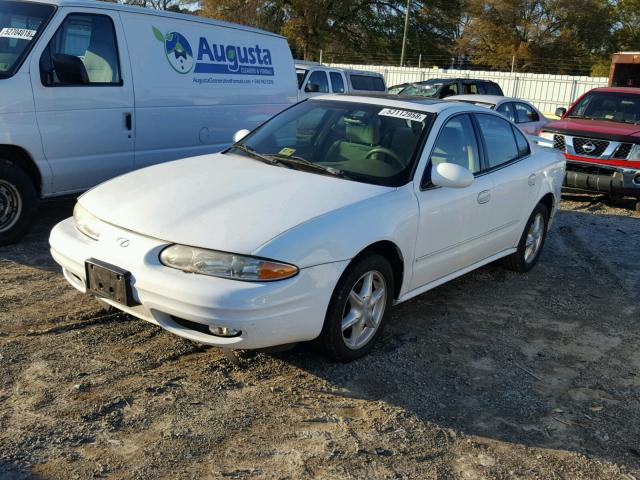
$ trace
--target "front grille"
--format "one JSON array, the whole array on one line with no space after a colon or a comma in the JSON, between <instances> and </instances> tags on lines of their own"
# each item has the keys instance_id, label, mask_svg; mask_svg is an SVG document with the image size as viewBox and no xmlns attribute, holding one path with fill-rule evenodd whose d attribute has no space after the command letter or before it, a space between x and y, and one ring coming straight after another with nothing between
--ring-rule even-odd
<instances>
[{"instance_id":1,"label":"front grille","mask_svg":"<svg viewBox=\"0 0 640 480\"><path fill-rule=\"evenodd\" d=\"M612 156L612 158L621 159L626 159L628 156L633 146L633 144L629 143L622 143L616 150Z\"/></svg>"},{"instance_id":2,"label":"front grille","mask_svg":"<svg viewBox=\"0 0 640 480\"><path fill-rule=\"evenodd\" d=\"M573 146L576 154L581 155L593 157L600 157L604 152L609 145L610 141L603 140L584 138L578 137L574 137L573 142Z\"/></svg>"},{"instance_id":3,"label":"front grille","mask_svg":"<svg viewBox=\"0 0 640 480\"><path fill-rule=\"evenodd\" d=\"M556 134L553 138L554 138L554 148L564 151L565 151L566 148L565 139L564 135L560 135Z\"/></svg>"}]
</instances>

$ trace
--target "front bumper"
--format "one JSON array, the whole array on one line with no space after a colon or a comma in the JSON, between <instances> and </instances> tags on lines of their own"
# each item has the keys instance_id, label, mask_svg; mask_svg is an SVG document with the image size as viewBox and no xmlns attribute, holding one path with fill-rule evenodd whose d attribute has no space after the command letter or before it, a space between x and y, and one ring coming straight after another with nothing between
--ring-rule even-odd
<instances>
[{"instance_id":1,"label":"front bumper","mask_svg":"<svg viewBox=\"0 0 640 480\"><path fill-rule=\"evenodd\" d=\"M563 184L563 190L568 191L589 191L610 193L640 197L640 169L633 168L629 168L586 162L579 162L567 160L566 174Z\"/></svg>"},{"instance_id":2,"label":"front bumper","mask_svg":"<svg viewBox=\"0 0 640 480\"><path fill-rule=\"evenodd\" d=\"M329 302L334 288L348 261L337 262L302 269L296 277L276 282L244 282L187 273L161 265L159 258L160 251L167 246L166 242L136 234L110 225L105 225L99 241L94 241L77 231L70 218L55 226L50 235L51 253L56 262L62 266L64 276L70 284L83 293L87 292L84 260L95 258L132 272L132 295L138 306L128 307L109 300L102 300L127 313L155 324L179 336L205 344L236 349L262 348L313 339L320 334ZM218 337L206 332L208 328L193 328L194 325L215 326L237 329L243 333L235 337ZM125 249L120 246L123 237L130 241Z\"/></svg>"}]
</instances>

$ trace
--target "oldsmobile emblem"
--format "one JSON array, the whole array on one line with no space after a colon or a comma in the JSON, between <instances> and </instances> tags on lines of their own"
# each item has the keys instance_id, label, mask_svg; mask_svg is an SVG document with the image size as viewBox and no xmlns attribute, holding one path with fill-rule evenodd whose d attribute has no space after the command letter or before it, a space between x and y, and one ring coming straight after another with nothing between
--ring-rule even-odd
<instances>
[{"instance_id":1,"label":"oldsmobile emblem","mask_svg":"<svg viewBox=\"0 0 640 480\"><path fill-rule=\"evenodd\" d=\"M126 248L128 247L130 243L129 239L123 237L119 237L117 240L117 241L121 248Z\"/></svg>"}]
</instances>

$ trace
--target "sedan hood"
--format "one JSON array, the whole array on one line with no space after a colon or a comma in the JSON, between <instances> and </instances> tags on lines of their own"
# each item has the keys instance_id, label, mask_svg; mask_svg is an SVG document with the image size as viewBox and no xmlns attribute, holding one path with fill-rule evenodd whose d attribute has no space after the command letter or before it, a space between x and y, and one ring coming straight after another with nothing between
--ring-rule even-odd
<instances>
[{"instance_id":1,"label":"sedan hood","mask_svg":"<svg viewBox=\"0 0 640 480\"><path fill-rule=\"evenodd\" d=\"M101 220L135 232L169 242L244 254L249 254L274 237L302 223L336 209L390 191L390 187L377 186L268 164L242 156L230 154L213 154L175 161L150 167L127 174L102 184L83 195L79 201L89 211Z\"/></svg>"}]
</instances>

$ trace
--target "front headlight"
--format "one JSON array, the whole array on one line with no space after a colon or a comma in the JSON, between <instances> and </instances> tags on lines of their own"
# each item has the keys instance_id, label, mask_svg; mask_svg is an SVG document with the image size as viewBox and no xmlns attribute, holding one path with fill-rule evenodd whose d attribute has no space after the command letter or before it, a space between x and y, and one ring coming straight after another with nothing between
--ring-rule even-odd
<instances>
[{"instance_id":1,"label":"front headlight","mask_svg":"<svg viewBox=\"0 0 640 480\"><path fill-rule=\"evenodd\" d=\"M539 136L545 139L549 140L553 142L554 140L554 136L555 134L551 132L544 132L544 131L540 133Z\"/></svg>"},{"instance_id":2,"label":"front headlight","mask_svg":"<svg viewBox=\"0 0 640 480\"><path fill-rule=\"evenodd\" d=\"M78 203L76 203L73 213L73 218L75 226L80 232L94 240L99 240L102 227L102 222L96 217Z\"/></svg>"},{"instance_id":3,"label":"front headlight","mask_svg":"<svg viewBox=\"0 0 640 480\"><path fill-rule=\"evenodd\" d=\"M627 155L627 160L636 161L640 161L640 144L634 144L628 156Z\"/></svg>"},{"instance_id":4,"label":"front headlight","mask_svg":"<svg viewBox=\"0 0 640 480\"><path fill-rule=\"evenodd\" d=\"M238 280L251 281L267 281L280 280L292 277L298 273L298 268L292 265L255 257L241 255L180 245L173 245L164 249L160 255L160 262L166 266L187 272Z\"/></svg>"}]
</instances>

